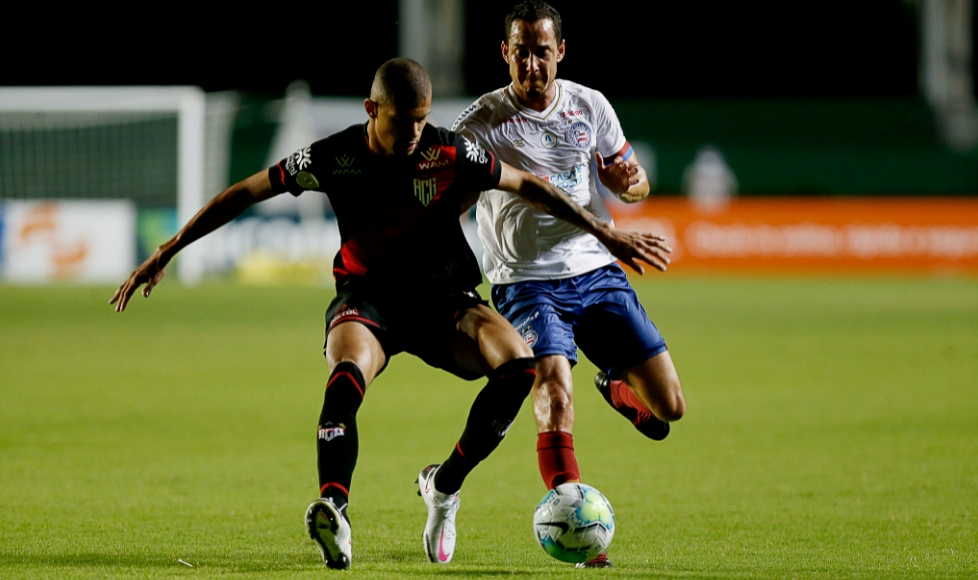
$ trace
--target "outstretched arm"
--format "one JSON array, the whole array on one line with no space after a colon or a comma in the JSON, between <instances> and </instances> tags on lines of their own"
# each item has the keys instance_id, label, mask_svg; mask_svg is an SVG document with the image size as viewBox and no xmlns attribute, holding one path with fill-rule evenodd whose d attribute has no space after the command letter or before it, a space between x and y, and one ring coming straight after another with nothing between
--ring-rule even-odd
<instances>
[{"instance_id":1,"label":"outstretched arm","mask_svg":"<svg viewBox=\"0 0 978 580\"><path fill-rule=\"evenodd\" d=\"M608 248L613 255L638 272L644 273L642 261L664 272L669 261L667 254L672 251L666 244L663 237L650 234L621 231L601 220L575 202L561 190L533 175L516 169L503 162L499 189L517 194L526 202L538 209L572 224L593 235Z\"/></svg>"},{"instance_id":2,"label":"outstretched arm","mask_svg":"<svg viewBox=\"0 0 978 580\"><path fill-rule=\"evenodd\" d=\"M143 296L149 298L152 288L162 280L166 266L178 252L192 242L205 236L240 215L250 206L275 196L277 193L272 190L267 171L262 171L230 187L209 202L172 238L159 247L143 264L138 267L113 295L108 304L116 304L115 312L122 312L126 307L133 293L144 284Z\"/></svg>"}]
</instances>

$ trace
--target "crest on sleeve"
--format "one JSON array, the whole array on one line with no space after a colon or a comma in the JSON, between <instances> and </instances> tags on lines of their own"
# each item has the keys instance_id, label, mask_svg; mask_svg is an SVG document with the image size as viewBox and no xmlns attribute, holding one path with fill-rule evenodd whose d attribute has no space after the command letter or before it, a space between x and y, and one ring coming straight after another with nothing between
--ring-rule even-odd
<instances>
[{"instance_id":1,"label":"crest on sleeve","mask_svg":"<svg viewBox=\"0 0 978 580\"><path fill-rule=\"evenodd\" d=\"M463 136L462 138L466 151L466 158L473 163L485 164L487 162L487 158L483 149Z\"/></svg>"},{"instance_id":2,"label":"crest on sleeve","mask_svg":"<svg viewBox=\"0 0 978 580\"><path fill-rule=\"evenodd\" d=\"M285 164L286 169L290 175L295 176L297 172L306 169L311 163L311 146L297 151L288 157Z\"/></svg>"}]
</instances>

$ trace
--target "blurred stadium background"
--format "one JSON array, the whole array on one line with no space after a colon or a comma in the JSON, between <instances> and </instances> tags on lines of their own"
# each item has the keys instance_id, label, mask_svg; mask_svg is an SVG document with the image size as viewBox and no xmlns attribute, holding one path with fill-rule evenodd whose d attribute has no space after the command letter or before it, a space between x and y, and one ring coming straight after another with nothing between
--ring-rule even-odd
<instances>
[{"instance_id":1,"label":"blurred stadium background","mask_svg":"<svg viewBox=\"0 0 978 580\"><path fill-rule=\"evenodd\" d=\"M655 183L654 200L633 207L609 201L621 225L664 232L678 245L674 273L696 270L897 271L976 271L978 261L978 109L975 104L974 7L970 0L872 0L843 7L765 2L736 7L713 2L700 9L678 3L647 3L629 8L627 17L614 11L585 11L579 3L563 3L568 54L558 74L606 92ZM437 95L431 122L447 126L474 97L508 83L498 48L506 3L487 5L452 0L381 1L368 17L356 8L322 4L280 16L283 30L239 38L253 20L240 13L223 22L164 17L149 27L120 26L109 36L78 32L85 27L55 25L68 54L39 68L28 59L7 62L0 92L0 196L4 206L0 272L10 282L115 281L219 191L318 138L364 118L361 102L376 67L395 53L416 58L431 71ZM187 282L234 273L245 280L326 283L338 240L324 196L304 196L298 202L281 198L265 205L188 251L180 260L181 277ZM112 67L122 46L137 58L134 65Z\"/></svg>"},{"instance_id":2,"label":"blurred stadium background","mask_svg":"<svg viewBox=\"0 0 978 580\"><path fill-rule=\"evenodd\" d=\"M588 387L595 369L586 360L576 367L578 452L586 477L612 500L620 523L612 554L622 576L847 578L912 577L975 578L978 566L978 153L974 0L865 0L858 2L644 2L603 6L553 0L563 14L567 53L558 74L606 93L655 185L650 200L629 207L607 199L619 225L665 233L677 251L670 272L631 279L669 344L686 389L690 412L662 444L648 445ZM266 4L214 14L160 7L150 18L68 6L37 29L35 7L11 8L0 50L0 519L0 577L170 577L190 571L200 575L321 576L299 518L316 489L312 434L326 372L318 352L339 236L324 198L310 195L265 204L187 249L162 287L118 317L105 302L134 266L219 191L336 129L366 120L361 106L377 66L397 54L423 62L435 82L434 124L447 125L476 97L510 82L499 49L507 3L448 0L381 0L371 3ZM408 357L396 357L361 412L363 440L356 483L354 567L384 578L426 574L417 538L419 508L407 482L453 444L475 390ZM555 574L562 570L533 544L528 529L533 506L545 492L536 472L533 416L526 403L507 441L467 484L458 558L445 575Z\"/></svg>"}]
</instances>

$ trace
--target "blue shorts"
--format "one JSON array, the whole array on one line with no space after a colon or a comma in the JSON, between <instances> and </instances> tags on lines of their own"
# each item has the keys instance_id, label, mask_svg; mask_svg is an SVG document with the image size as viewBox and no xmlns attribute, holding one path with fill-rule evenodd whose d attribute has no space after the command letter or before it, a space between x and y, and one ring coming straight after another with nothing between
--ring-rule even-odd
<instances>
[{"instance_id":1,"label":"blue shorts","mask_svg":"<svg viewBox=\"0 0 978 580\"><path fill-rule=\"evenodd\" d=\"M531 281L494 285L492 289L493 303L501 315L511 322L538 358L550 355L564 355L574 366L577 362L577 345L581 348L591 361L603 371L614 377L623 370L636 365L667 350L666 344L655 325L651 322L619 265L612 264L579 276L557 280Z\"/></svg>"}]
</instances>

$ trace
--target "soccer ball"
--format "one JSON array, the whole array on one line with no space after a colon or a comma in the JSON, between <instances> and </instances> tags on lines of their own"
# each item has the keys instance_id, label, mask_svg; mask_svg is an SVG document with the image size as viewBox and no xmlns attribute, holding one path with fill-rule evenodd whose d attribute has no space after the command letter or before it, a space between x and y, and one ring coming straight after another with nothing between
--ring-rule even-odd
<instances>
[{"instance_id":1,"label":"soccer ball","mask_svg":"<svg viewBox=\"0 0 978 580\"><path fill-rule=\"evenodd\" d=\"M538 505L534 514L534 533L542 548L553 557L564 562L579 563L589 561L605 550L612 540L615 528L615 520L611 504L596 488L580 483L565 483L551 490Z\"/></svg>"}]
</instances>

